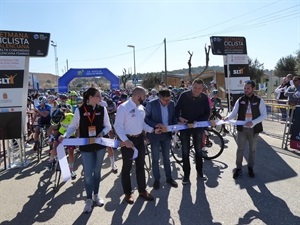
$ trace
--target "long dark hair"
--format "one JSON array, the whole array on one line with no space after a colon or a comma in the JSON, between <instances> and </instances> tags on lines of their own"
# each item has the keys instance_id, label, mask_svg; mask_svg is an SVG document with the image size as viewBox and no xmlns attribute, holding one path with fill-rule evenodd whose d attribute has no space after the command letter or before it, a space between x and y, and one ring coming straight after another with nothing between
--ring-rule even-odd
<instances>
[{"instance_id":1,"label":"long dark hair","mask_svg":"<svg viewBox=\"0 0 300 225\"><path fill-rule=\"evenodd\" d=\"M93 87L90 87L88 90L83 93L83 104L87 104L88 101L90 96L95 96L96 93L101 91L99 91L99 90Z\"/></svg>"}]
</instances>

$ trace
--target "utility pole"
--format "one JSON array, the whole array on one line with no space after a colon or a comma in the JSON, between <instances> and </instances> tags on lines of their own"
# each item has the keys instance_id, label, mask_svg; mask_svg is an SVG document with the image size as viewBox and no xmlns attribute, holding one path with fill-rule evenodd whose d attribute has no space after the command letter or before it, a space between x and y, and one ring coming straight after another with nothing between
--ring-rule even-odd
<instances>
[{"instance_id":1,"label":"utility pole","mask_svg":"<svg viewBox=\"0 0 300 225\"><path fill-rule=\"evenodd\" d=\"M165 72L164 79L163 79L166 85L167 85L167 58L166 43L166 37L164 40L164 46L165 60Z\"/></svg>"},{"instance_id":2,"label":"utility pole","mask_svg":"<svg viewBox=\"0 0 300 225\"><path fill-rule=\"evenodd\" d=\"M51 46L55 47L54 48L55 62L55 72L56 76L59 76L58 64L57 49L57 43L52 40L51 41Z\"/></svg>"}]
</instances>

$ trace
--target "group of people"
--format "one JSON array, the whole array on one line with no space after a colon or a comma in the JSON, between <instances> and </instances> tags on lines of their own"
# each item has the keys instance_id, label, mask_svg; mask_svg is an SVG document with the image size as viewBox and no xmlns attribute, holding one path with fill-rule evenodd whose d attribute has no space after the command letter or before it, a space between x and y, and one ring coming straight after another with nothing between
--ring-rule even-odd
<instances>
[{"instance_id":1,"label":"group of people","mask_svg":"<svg viewBox=\"0 0 300 225\"><path fill-rule=\"evenodd\" d=\"M135 162L137 186L139 196L148 201L152 201L154 197L147 191L144 166L145 160L145 137L149 140L151 148L152 164L152 172L154 180L153 186L156 190L160 188L161 182L161 177L159 164L161 151L166 183L175 188L179 185L173 177L170 162L170 148L172 133L167 130L168 125L185 124L188 128L180 131L180 139L182 147L183 169L184 175L182 181L183 185L189 184L191 171L190 159L191 137L195 151L195 168L199 179L206 180L207 178L203 172L202 143L204 127L190 127L196 121L208 121L211 114L211 100L204 90L205 86L203 80L195 79L188 90L182 91L176 103L172 100L172 93L170 89L164 88L158 91L158 95L143 105L147 97L147 90L141 87L136 87L132 90L130 97L117 106L108 100L103 106L101 91L93 87L84 92L82 104L75 109L72 119L64 132L60 132L56 139L59 143L65 138L71 138L76 132L76 137L85 138L111 137L110 133L113 129L120 142L120 149L122 158L121 181L126 202L132 205L135 201L131 181L131 173L133 162ZM244 95L237 100L232 111L223 120L227 121L237 117L237 121L244 121L243 125L237 125L237 141L236 168L233 175L234 180L240 177L242 172L243 153L246 147L245 143L249 143L248 174L251 178L255 177L254 169L256 146L259 133L263 130L262 122L266 117L266 107L262 98L254 94L256 82L246 81L244 85ZM78 146L81 154L84 174L84 182L87 200L83 211L87 213L91 211L94 203L99 206L103 206L104 202L99 193L101 176L101 168L107 147L96 143ZM299 77L294 79L294 91L293 96L299 93L297 82L299 83ZM138 152L137 157L133 159L135 150ZM109 115L114 115L112 120Z\"/></svg>"}]
</instances>

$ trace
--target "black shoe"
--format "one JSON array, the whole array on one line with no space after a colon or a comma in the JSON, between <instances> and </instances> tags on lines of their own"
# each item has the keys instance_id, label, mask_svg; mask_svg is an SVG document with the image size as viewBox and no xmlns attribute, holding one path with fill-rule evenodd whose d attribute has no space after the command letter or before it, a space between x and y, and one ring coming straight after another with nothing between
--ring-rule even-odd
<instances>
[{"instance_id":1,"label":"black shoe","mask_svg":"<svg viewBox=\"0 0 300 225\"><path fill-rule=\"evenodd\" d=\"M249 177L254 178L255 176L255 172L254 174L253 168L249 167L248 168L248 173Z\"/></svg>"},{"instance_id":2,"label":"black shoe","mask_svg":"<svg viewBox=\"0 0 300 225\"><path fill-rule=\"evenodd\" d=\"M203 173L198 173L198 178L204 181L208 179L207 178L204 174L203 176Z\"/></svg>"},{"instance_id":3,"label":"black shoe","mask_svg":"<svg viewBox=\"0 0 300 225\"><path fill-rule=\"evenodd\" d=\"M182 184L185 185L190 183L190 181L189 177L184 177L182 181Z\"/></svg>"},{"instance_id":4,"label":"black shoe","mask_svg":"<svg viewBox=\"0 0 300 225\"><path fill-rule=\"evenodd\" d=\"M76 179L76 175L77 176L75 172L73 171L71 171L71 178L72 180Z\"/></svg>"},{"instance_id":5,"label":"black shoe","mask_svg":"<svg viewBox=\"0 0 300 225\"><path fill-rule=\"evenodd\" d=\"M153 186L154 189L157 190L160 188L160 184L159 180L155 180Z\"/></svg>"},{"instance_id":6,"label":"black shoe","mask_svg":"<svg viewBox=\"0 0 300 225\"><path fill-rule=\"evenodd\" d=\"M172 187L177 188L178 187L178 183L174 180L171 178L172 179L167 179L166 182L167 183L171 185Z\"/></svg>"},{"instance_id":7,"label":"black shoe","mask_svg":"<svg viewBox=\"0 0 300 225\"><path fill-rule=\"evenodd\" d=\"M233 175L233 178L236 179L242 175L242 170L240 169L235 169L235 171Z\"/></svg>"}]
</instances>

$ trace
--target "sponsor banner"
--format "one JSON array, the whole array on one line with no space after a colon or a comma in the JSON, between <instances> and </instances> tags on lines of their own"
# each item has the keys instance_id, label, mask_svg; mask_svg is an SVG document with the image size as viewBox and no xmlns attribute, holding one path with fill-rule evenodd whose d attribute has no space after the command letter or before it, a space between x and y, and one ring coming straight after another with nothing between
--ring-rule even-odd
<instances>
[{"instance_id":1,"label":"sponsor banner","mask_svg":"<svg viewBox=\"0 0 300 225\"><path fill-rule=\"evenodd\" d=\"M215 55L219 55L238 54L247 54L246 41L247 40L243 37L225 37L217 36L214 36L210 37L212 52Z\"/></svg>"},{"instance_id":2,"label":"sponsor banner","mask_svg":"<svg viewBox=\"0 0 300 225\"><path fill-rule=\"evenodd\" d=\"M16 89L0 89L0 108L4 108L17 107L17 106L22 107L22 103L23 99L21 96L23 95L23 90L22 88L18 88Z\"/></svg>"},{"instance_id":3,"label":"sponsor banner","mask_svg":"<svg viewBox=\"0 0 300 225\"><path fill-rule=\"evenodd\" d=\"M50 33L31 32L17 31L0 31L0 56L22 56L41 57L45 57L48 53L50 37Z\"/></svg>"},{"instance_id":4,"label":"sponsor banner","mask_svg":"<svg viewBox=\"0 0 300 225\"><path fill-rule=\"evenodd\" d=\"M224 56L223 61L224 59L224 64L228 65L229 64L248 64L248 58L247 54L238 54L232 55L234 54L229 54L226 56Z\"/></svg>"},{"instance_id":5,"label":"sponsor banner","mask_svg":"<svg viewBox=\"0 0 300 225\"><path fill-rule=\"evenodd\" d=\"M4 136L4 139L18 139L22 137L21 132L22 134L22 112L3 112L5 113L1 113L0 128L3 132Z\"/></svg>"},{"instance_id":6,"label":"sponsor banner","mask_svg":"<svg viewBox=\"0 0 300 225\"><path fill-rule=\"evenodd\" d=\"M25 67L25 57L16 57L10 56L12 57L6 57L0 56L0 69L5 70L23 70Z\"/></svg>"},{"instance_id":7,"label":"sponsor banner","mask_svg":"<svg viewBox=\"0 0 300 225\"><path fill-rule=\"evenodd\" d=\"M241 64L239 65L229 65L230 77L242 77L249 76L249 65L247 64Z\"/></svg>"},{"instance_id":8,"label":"sponsor banner","mask_svg":"<svg viewBox=\"0 0 300 225\"><path fill-rule=\"evenodd\" d=\"M296 107L293 114L293 121L291 129L290 147L294 149L300 150L300 106L298 107Z\"/></svg>"},{"instance_id":9,"label":"sponsor banner","mask_svg":"<svg viewBox=\"0 0 300 225\"><path fill-rule=\"evenodd\" d=\"M229 78L225 78L225 82L226 92L229 88L229 90L235 90L235 91L239 90L243 91L244 89L244 85L245 81L250 80L250 77L231 77Z\"/></svg>"},{"instance_id":10,"label":"sponsor banner","mask_svg":"<svg viewBox=\"0 0 300 225\"><path fill-rule=\"evenodd\" d=\"M16 107L12 108L0 108L0 113L5 112L22 112L22 107Z\"/></svg>"},{"instance_id":11,"label":"sponsor banner","mask_svg":"<svg viewBox=\"0 0 300 225\"><path fill-rule=\"evenodd\" d=\"M12 88L23 88L24 72L24 70L0 70L0 91L1 89ZM18 96L19 97L23 95ZM17 97L16 95L15 97Z\"/></svg>"}]
</instances>

